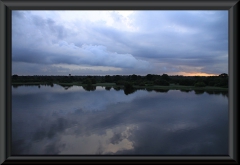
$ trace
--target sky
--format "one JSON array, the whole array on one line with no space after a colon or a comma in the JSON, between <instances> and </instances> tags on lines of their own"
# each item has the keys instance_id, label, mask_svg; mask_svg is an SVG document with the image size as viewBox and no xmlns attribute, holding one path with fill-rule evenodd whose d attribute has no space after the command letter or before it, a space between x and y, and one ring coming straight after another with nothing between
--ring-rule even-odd
<instances>
[{"instance_id":1,"label":"sky","mask_svg":"<svg viewBox=\"0 0 240 165\"><path fill-rule=\"evenodd\" d=\"M205 76L218 75L222 73L228 73L228 10L201 10L197 11L189 10L170 11L164 10L118 10L114 11L100 10L86 10L82 11L74 10L67 11L53 10L26 11L20 10L12 10L12 74L23 75L127 75L138 74L136 75L159 74L194 76Z\"/></svg>"}]
</instances>

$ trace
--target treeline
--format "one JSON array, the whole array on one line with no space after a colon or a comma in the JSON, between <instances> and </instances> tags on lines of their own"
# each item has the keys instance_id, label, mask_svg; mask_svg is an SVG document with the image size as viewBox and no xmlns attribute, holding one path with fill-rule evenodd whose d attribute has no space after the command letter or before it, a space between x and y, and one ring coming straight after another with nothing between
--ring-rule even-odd
<instances>
[{"instance_id":1,"label":"treeline","mask_svg":"<svg viewBox=\"0 0 240 165\"><path fill-rule=\"evenodd\" d=\"M126 87L124 88L132 88L132 86L168 86L171 84L189 86L201 87L210 86L228 88L228 75L225 73L223 73L217 76L211 76L207 77L203 76L170 76L166 74L159 75L153 74L147 74L146 76L134 75L136 74L130 75L115 75L109 76L111 75L101 76L71 76L69 73L69 76L23 76L13 75L12 78L12 82L15 83L43 83L47 84L60 83L74 83L90 85L98 83L114 83L117 85L122 85Z\"/></svg>"}]
</instances>

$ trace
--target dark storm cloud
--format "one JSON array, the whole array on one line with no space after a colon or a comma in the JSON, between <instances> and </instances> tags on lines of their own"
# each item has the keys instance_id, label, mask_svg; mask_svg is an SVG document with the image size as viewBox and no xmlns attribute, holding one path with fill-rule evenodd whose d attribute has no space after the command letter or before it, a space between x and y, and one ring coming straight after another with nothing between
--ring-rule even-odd
<instances>
[{"instance_id":1,"label":"dark storm cloud","mask_svg":"<svg viewBox=\"0 0 240 165\"><path fill-rule=\"evenodd\" d=\"M21 62L45 64L85 64L95 66L110 66L127 68L138 67L137 64L144 65L148 65L147 62L136 59L131 55L126 53L124 54L119 54L116 52L109 52L105 46L97 45L85 45L77 46L73 43L69 43L61 39L68 31L61 26L55 25L54 21L50 19L43 19L38 16L32 16L29 27L35 30L29 31L26 35L15 33L14 34L15 28L13 28L13 62ZM16 27L17 21L13 23L13 27ZM22 25L20 29L23 33L24 28ZM19 43L20 40L25 40L24 42ZM22 21L28 22L26 19Z\"/></svg>"},{"instance_id":2,"label":"dark storm cloud","mask_svg":"<svg viewBox=\"0 0 240 165\"><path fill-rule=\"evenodd\" d=\"M101 18L95 17L99 20L92 21L89 15L89 20L84 20L79 12L79 19L66 21L57 16L57 12L48 12L48 14L40 14L34 11L13 11L12 34L12 52L13 62L21 62L48 65L46 73L55 73L50 69L52 64L82 65L110 67L115 67L120 68L122 74L143 73L149 73L174 72L171 70L158 69L168 66L174 66L183 65L187 67L195 67L208 68L210 74L218 74L221 72L227 72L228 42L228 16L227 11L136 11L126 17L117 12L110 12L107 18ZM192 63L187 63L188 59L192 59ZM210 68L217 64L220 67ZM114 72L110 68L109 73ZM18 70L23 70L23 68L18 68ZM200 68L195 71L200 72ZM98 75L101 71L95 73ZM160 62L161 65L155 64ZM225 56L224 61L222 56ZM14 69L13 72L18 71Z\"/></svg>"},{"instance_id":3,"label":"dark storm cloud","mask_svg":"<svg viewBox=\"0 0 240 165\"><path fill-rule=\"evenodd\" d=\"M45 19L44 19L39 16L33 15L31 18L31 22L29 23L33 23L34 27L36 27L36 30L41 30L42 32L46 32L47 35L49 34L50 35L58 37L56 38L59 39L64 39L62 38L66 37L67 31L69 31L69 29L65 29L62 25L57 25L54 20L50 19L51 18ZM45 36L47 37L49 36ZM34 29L33 30L34 32Z\"/></svg>"},{"instance_id":4,"label":"dark storm cloud","mask_svg":"<svg viewBox=\"0 0 240 165\"><path fill-rule=\"evenodd\" d=\"M52 143L48 144L45 148L44 153L47 155L58 155L60 153L61 149L65 147L65 145L63 144L59 146L58 143L58 141L53 141Z\"/></svg>"},{"instance_id":5,"label":"dark storm cloud","mask_svg":"<svg viewBox=\"0 0 240 165\"><path fill-rule=\"evenodd\" d=\"M31 50L24 48L15 48L14 50L13 48L12 55L12 59L15 63L15 61L20 62L33 63L37 63L42 64L47 63L47 58L46 56L42 56L42 52L37 52L33 50Z\"/></svg>"},{"instance_id":6,"label":"dark storm cloud","mask_svg":"<svg viewBox=\"0 0 240 165\"><path fill-rule=\"evenodd\" d=\"M191 56L197 59L205 58L203 57L212 55L216 57L222 52L227 54L228 40L228 32L227 11L217 13L217 12L210 14L203 13L185 12L168 11L160 13L154 12L149 12L149 14L145 14L140 12L136 13L135 17L142 19L133 19L137 21L142 21L135 24L146 23L141 26L143 30L148 32L149 36L147 41L151 44L155 42L159 49L148 50L147 46L139 49L135 54L137 55L150 57L155 58L167 57L184 58ZM220 52L219 54L213 53L216 51Z\"/></svg>"}]
</instances>

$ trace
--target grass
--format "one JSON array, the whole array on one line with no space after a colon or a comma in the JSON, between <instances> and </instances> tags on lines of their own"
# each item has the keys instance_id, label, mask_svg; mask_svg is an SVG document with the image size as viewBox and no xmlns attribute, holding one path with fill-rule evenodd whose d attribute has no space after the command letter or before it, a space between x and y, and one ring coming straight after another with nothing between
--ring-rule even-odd
<instances>
[{"instance_id":1,"label":"grass","mask_svg":"<svg viewBox=\"0 0 240 165\"><path fill-rule=\"evenodd\" d=\"M151 86L139 86L135 85L132 87L139 89L161 89L178 90L196 90L213 91L228 91L228 88L215 87L211 86L201 87L187 86L171 84L168 86L159 86L155 85ZM26 82L28 83L20 82L15 82L11 84L14 85L35 85L48 84L50 83L32 82ZM96 84L92 84L93 86L97 86L114 87L124 87L121 85L117 85L114 83L97 83ZM82 84L78 82L75 82L71 83L53 83L55 84L69 86L86 86L86 84Z\"/></svg>"}]
</instances>

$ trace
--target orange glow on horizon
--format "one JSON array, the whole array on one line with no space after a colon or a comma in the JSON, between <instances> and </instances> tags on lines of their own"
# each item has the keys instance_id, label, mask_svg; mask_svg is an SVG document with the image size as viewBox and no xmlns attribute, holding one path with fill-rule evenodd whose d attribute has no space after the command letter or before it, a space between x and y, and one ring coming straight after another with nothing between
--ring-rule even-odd
<instances>
[{"instance_id":1,"label":"orange glow on horizon","mask_svg":"<svg viewBox=\"0 0 240 165\"><path fill-rule=\"evenodd\" d=\"M216 74L211 74L198 72L194 72L190 73L186 72L176 72L178 73L168 74L171 75L175 75L190 76L219 76Z\"/></svg>"}]
</instances>

